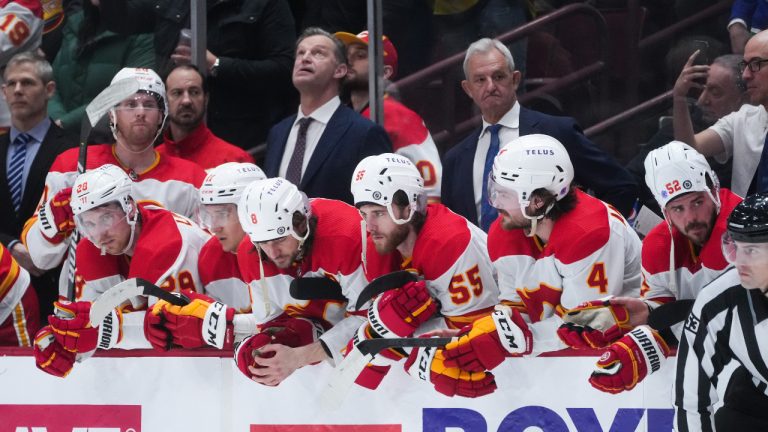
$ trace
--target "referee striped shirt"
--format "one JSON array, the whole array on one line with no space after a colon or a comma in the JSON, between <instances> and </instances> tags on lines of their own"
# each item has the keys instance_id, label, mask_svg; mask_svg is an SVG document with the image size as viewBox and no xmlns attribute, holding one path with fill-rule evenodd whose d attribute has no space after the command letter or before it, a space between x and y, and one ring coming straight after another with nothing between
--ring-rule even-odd
<instances>
[{"instance_id":1,"label":"referee striped shirt","mask_svg":"<svg viewBox=\"0 0 768 432\"><path fill-rule=\"evenodd\" d=\"M731 268L701 291L685 324L677 357L677 368L675 386L675 404L677 412L676 426L678 431L714 431L714 405L719 401L716 389L719 379L728 380L723 374L727 364L733 360L742 365L751 375L758 390L765 392L768 385L768 301L760 290L741 287L736 268Z\"/></svg>"}]
</instances>

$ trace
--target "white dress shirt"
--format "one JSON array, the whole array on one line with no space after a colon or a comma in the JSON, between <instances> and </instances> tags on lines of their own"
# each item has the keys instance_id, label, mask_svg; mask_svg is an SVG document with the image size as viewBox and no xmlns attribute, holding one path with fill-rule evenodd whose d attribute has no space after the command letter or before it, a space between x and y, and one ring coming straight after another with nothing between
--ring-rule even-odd
<instances>
[{"instance_id":1,"label":"white dress shirt","mask_svg":"<svg viewBox=\"0 0 768 432\"><path fill-rule=\"evenodd\" d=\"M299 126L299 121L306 117L311 117L313 120L310 124L307 131L306 144L302 166L302 178L313 153L329 121L341 103L339 97L337 95L308 115L303 114L300 105L298 110L298 114L296 119L289 134L284 151L278 173L279 177L285 177L292 156L295 148Z\"/></svg>"}]
</instances>

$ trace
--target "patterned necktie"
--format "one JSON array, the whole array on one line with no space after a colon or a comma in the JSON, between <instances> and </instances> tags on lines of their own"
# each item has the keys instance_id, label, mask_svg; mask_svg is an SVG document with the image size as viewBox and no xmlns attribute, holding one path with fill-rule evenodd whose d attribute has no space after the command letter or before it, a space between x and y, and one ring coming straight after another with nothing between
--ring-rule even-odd
<instances>
[{"instance_id":1,"label":"patterned necktie","mask_svg":"<svg viewBox=\"0 0 768 432\"><path fill-rule=\"evenodd\" d=\"M21 204L23 188L23 175L26 157L27 145L33 138L29 135L21 132L14 140L12 144L12 154L10 158L10 163L8 168L7 177L12 200L15 211L18 212Z\"/></svg>"},{"instance_id":2,"label":"patterned necktie","mask_svg":"<svg viewBox=\"0 0 768 432\"><path fill-rule=\"evenodd\" d=\"M756 174L755 192L763 192L768 191L768 145L765 143L768 143L768 135L766 138L761 155Z\"/></svg>"},{"instance_id":3,"label":"patterned necktie","mask_svg":"<svg viewBox=\"0 0 768 432\"><path fill-rule=\"evenodd\" d=\"M286 179L298 187L302 177L302 171L303 163L306 147L306 137L308 128L313 119L309 117L306 117L299 120L299 127L295 147L286 172Z\"/></svg>"},{"instance_id":4,"label":"patterned necktie","mask_svg":"<svg viewBox=\"0 0 768 432\"><path fill-rule=\"evenodd\" d=\"M488 127L487 129L490 133L490 145L486 156L483 174L482 190L480 224L483 231L488 232L491 224L498 216L498 212L489 202L487 189L489 176L492 169L494 157L498 154L500 145L499 132L502 126L499 123Z\"/></svg>"}]
</instances>

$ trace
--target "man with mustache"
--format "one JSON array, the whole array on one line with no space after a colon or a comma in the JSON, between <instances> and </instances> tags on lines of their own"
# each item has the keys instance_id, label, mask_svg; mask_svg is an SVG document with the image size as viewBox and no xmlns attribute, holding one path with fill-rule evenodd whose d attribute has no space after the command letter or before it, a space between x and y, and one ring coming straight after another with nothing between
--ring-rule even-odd
<instances>
[{"instance_id":1,"label":"man with mustache","mask_svg":"<svg viewBox=\"0 0 768 432\"><path fill-rule=\"evenodd\" d=\"M158 152L185 159L196 163L207 170L218 166L226 162L240 162L253 163L253 157L244 150L219 138L213 134L204 121L208 105L209 95L207 78L201 74L197 67L193 65L182 65L174 67L166 79L166 88L168 103L168 110L169 126L165 134L163 143L157 148Z\"/></svg>"}]
</instances>

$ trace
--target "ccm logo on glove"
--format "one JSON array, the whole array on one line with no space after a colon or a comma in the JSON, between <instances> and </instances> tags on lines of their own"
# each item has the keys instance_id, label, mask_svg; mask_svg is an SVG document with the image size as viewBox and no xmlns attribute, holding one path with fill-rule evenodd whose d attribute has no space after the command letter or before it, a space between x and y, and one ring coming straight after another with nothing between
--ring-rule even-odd
<instances>
[{"instance_id":1,"label":"ccm logo on glove","mask_svg":"<svg viewBox=\"0 0 768 432\"><path fill-rule=\"evenodd\" d=\"M206 316L204 320L207 324L207 338L206 343L213 346L222 347L224 343L224 339L226 331L226 326L219 326L218 324L225 310L225 305L220 302L216 302L211 305L206 312Z\"/></svg>"}]
</instances>

